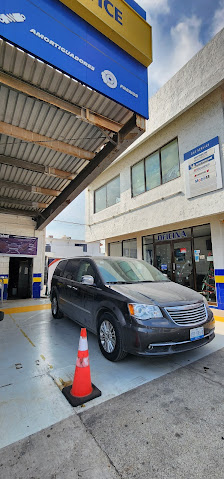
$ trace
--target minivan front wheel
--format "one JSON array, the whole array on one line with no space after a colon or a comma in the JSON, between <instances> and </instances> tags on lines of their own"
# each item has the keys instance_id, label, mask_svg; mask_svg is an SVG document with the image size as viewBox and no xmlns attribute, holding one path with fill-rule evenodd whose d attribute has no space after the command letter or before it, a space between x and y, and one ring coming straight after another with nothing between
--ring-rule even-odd
<instances>
[{"instance_id":1,"label":"minivan front wheel","mask_svg":"<svg viewBox=\"0 0 224 479\"><path fill-rule=\"evenodd\" d=\"M105 312L101 317L98 324L98 330L97 330L99 346L102 353L108 360L113 361L118 361L124 358L127 354L123 349L123 345L121 329L118 323L114 317L109 312Z\"/></svg>"},{"instance_id":2,"label":"minivan front wheel","mask_svg":"<svg viewBox=\"0 0 224 479\"><path fill-rule=\"evenodd\" d=\"M52 316L57 319L63 317L63 315L59 308L58 304L58 300L56 294L53 294L51 302L51 306Z\"/></svg>"}]
</instances>

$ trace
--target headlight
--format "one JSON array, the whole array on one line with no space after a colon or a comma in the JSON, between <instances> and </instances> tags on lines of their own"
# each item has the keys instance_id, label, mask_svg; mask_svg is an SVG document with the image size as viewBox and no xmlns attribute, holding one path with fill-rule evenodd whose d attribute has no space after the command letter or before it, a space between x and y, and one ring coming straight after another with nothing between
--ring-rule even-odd
<instances>
[{"instance_id":1,"label":"headlight","mask_svg":"<svg viewBox=\"0 0 224 479\"><path fill-rule=\"evenodd\" d=\"M151 305L134 303L129 303L128 305L129 311L132 316L134 316L139 319L144 320L153 318L157 318L162 316L162 314L159 307Z\"/></svg>"}]
</instances>

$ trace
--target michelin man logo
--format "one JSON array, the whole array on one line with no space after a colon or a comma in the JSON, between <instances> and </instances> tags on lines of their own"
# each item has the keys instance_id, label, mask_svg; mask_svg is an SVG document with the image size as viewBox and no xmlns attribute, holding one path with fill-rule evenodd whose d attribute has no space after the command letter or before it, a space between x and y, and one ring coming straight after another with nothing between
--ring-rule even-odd
<instances>
[{"instance_id":1,"label":"michelin man logo","mask_svg":"<svg viewBox=\"0 0 224 479\"><path fill-rule=\"evenodd\" d=\"M108 87L113 89L117 87L117 80L115 76L112 72L108 70L103 70L105 71L101 72L102 79L103 81Z\"/></svg>"},{"instance_id":2,"label":"michelin man logo","mask_svg":"<svg viewBox=\"0 0 224 479\"><path fill-rule=\"evenodd\" d=\"M8 24L14 22L24 22L26 19L25 15L18 13L10 13L6 14L0 14L0 22L6 24Z\"/></svg>"}]
</instances>

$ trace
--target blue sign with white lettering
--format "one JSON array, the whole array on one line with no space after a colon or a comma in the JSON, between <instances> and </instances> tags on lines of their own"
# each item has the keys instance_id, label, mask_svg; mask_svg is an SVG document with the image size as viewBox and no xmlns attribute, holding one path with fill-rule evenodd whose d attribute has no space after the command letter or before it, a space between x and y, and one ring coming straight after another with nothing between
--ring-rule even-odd
<instances>
[{"instance_id":1,"label":"blue sign with white lettering","mask_svg":"<svg viewBox=\"0 0 224 479\"><path fill-rule=\"evenodd\" d=\"M204 143L189 151L184 154L184 161L185 161L203 152L204 151L209 149L214 146L219 145L219 141L218 136Z\"/></svg>"},{"instance_id":2,"label":"blue sign with white lettering","mask_svg":"<svg viewBox=\"0 0 224 479\"><path fill-rule=\"evenodd\" d=\"M70 75L74 78L144 117L148 119L148 91L147 68L141 64L69 9L56 0L19 0L2 0L0 10L0 33L2 37L42 60Z\"/></svg>"}]
</instances>

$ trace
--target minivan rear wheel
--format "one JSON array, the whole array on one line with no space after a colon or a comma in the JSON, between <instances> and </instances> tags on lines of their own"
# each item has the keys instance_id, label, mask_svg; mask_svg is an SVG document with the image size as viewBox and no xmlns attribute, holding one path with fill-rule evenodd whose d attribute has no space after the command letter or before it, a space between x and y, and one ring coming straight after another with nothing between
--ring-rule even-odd
<instances>
[{"instance_id":1,"label":"minivan rear wheel","mask_svg":"<svg viewBox=\"0 0 224 479\"><path fill-rule=\"evenodd\" d=\"M58 300L56 295L55 292L52 296L51 305L52 316L56 319L62 318L63 317L63 313L60 310L58 304Z\"/></svg>"},{"instance_id":2,"label":"minivan rear wheel","mask_svg":"<svg viewBox=\"0 0 224 479\"><path fill-rule=\"evenodd\" d=\"M98 338L98 343L101 351L104 356L109 360L114 362L123 359L127 354L123 349L123 342L122 337L121 328L114 316L108 312L105 312L100 318L98 324L98 328L97 332Z\"/></svg>"}]
</instances>

